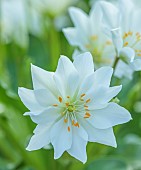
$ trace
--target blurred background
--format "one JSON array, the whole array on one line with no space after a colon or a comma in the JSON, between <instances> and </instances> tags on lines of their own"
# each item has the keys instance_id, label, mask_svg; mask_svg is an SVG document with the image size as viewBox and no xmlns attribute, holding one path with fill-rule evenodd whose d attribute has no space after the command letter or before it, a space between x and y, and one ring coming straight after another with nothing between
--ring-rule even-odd
<instances>
[{"instance_id":1,"label":"blurred background","mask_svg":"<svg viewBox=\"0 0 141 170\"><path fill-rule=\"evenodd\" d=\"M0 170L71 170L141 170L141 72L136 72L132 81L125 79L120 82L119 80L114 80L113 85L115 81L124 85L122 92L119 94L120 104L130 111L134 120L123 125L114 128L115 134L117 139L118 147L117 149L99 144L95 143L89 143L87 147L88 161L84 165L66 153L58 160L54 160L53 155L53 149L42 149L37 151L29 152L25 150L29 140L36 125L31 121L29 117L24 117L23 113L27 111L26 107L21 102L17 94L18 87L32 88L30 68L30 63L31 63L49 71L54 71L57 65L58 59L61 53L71 58L74 48L70 46L61 31L61 28L73 26L69 17L68 12L69 6L76 6L88 13L90 9L96 0L18 0L0 0ZM141 0L137 0L138 3Z\"/></svg>"}]
</instances>

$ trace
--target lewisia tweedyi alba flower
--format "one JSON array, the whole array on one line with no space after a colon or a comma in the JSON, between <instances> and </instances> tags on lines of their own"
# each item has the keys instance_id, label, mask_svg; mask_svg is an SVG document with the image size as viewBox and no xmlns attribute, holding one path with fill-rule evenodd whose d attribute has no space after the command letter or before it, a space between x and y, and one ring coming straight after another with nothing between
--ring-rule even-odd
<instances>
[{"instance_id":1,"label":"lewisia tweedyi alba flower","mask_svg":"<svg viewBox=\"0 0 141 170\"><path fill-rule=\"evenodd\" d=\"M98 6L96 4L95 7L91 10L89 15L88 16L85 12L78 8L72 7L69 10L70 16L73 22L75 27L62 29L67 39L71 45L78 47L78 50L76 50L74 55L82 52L86 52L89 51L93 55L96 66L97 67L104 64L105 65L111 65L112 61L113 63L114 56L113 58L114 54L111 52L114 52L114 49L111 41L103 34L102 27L102 21L101 23L102 18L102 14Z\"/></svg>"},{"instance_id":2,"label":"lewisia tweedyi alba flower","mask_svg":"<svg viewBox=\"0 0 141 170\"><path fill-rule=\"evenodd\" d=\"M141 19L140 21L141 16L141 12L132 2L134 1L128 0L119 0L118 7L108 2L101 1L100 4L102 8L103 12L103 19L105 30L105 31L112 39L116 49L117 55L117 57L120 57L120 60L117 66L115 73L116 76L120 78L123 76L125 76L129 78L132 78L133 71L137 71L141 70Z\"/></svg>"},{"instance_id":3,"label":"lewisia tweedyi alba flower","mask_svg":"<svg viewBox=\"0 0 141 170\"><path fill-rule=\"evenodd\" d=\"M43 70L33 65L31 67L32 77L34 90L30 90L25 88L19 88L19 95L22 101L30 111L24 114L30 116L33 122L37 123L37 126L27 148L30 151L39 149L51 143L54 148L54 158L57 159L66 151L75 158L85 163L87 159L86 150L87 141L94 142L116 147L116 142L112 127L113 126L127 122L131 119L130 113L125 109L114 102L110 102L112 98L116 96L120 91L122 87L120 86L109 87L113 69L107 66L94 71L94 66L92 57L90 53L85 53L80 55L76 56L73 63L65 56L60 57L56 71L54 73Z\"/></svg>"}]
</instances>

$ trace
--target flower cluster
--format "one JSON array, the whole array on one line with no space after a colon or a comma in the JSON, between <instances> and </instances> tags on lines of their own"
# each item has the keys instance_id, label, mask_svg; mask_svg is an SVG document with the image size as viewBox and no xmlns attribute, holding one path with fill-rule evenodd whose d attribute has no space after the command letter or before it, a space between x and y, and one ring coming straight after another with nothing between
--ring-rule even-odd
<instances>
[{"instance_id":1,"label":"flower cluster","mask_svg":"<svg viewBox=\"0 0 141 170\"><path fill-rule=\"evenodd\" d=\"M98 1L93 7L88 15L80 9L75 7L69 7L69 13L75 27L68 28L64 28L63 32L70 44L77 47L73 54L73 63L68 57L62 56L60 57L56 71L52 72L46 71L36 66L31 65L31 69L33 85L33 90L23 88L19 88L19 95L22 101L30 111L25 113L25 115L29 115L33 122L37 124L27 148L29 151L41 149L50 144L54 147L54 158L57 159L66 151L72 156L84 163L87 161L86 146L88 142L95 142L115 147L117 146L115 137L113 131L113 126L125 123L132 119L130 114L127 110L116 103L113 100L121 90L123 86L116 86L110 87L111 77L115 76L119 78L127 77L131 79L134 71L141 71L141 19L140 21L141 15L140 10L133 4L131 0L119 0L118 3L114 4L104 1Z\"/></svg>"},{"instance_id":2,"label":"flower cluster","mask_svg":"<svg viewBox=\"0 0 141 170\"><path fill-rule=\"evenodd\" d=\"M95 5L91 10L89 16L81 10L77 8L70 8L69 12L72 20L75 26L74 28L67 28L63 29L63 31L70 44L78 47L79 50L75 51L75 54L79 52L90 51L94 58L95 62L97 66L106 65L114 66L114 61L118 59L119 61L116 67L115 74L116 77L121 78L125 76L131 79L134 71L141 71L141 33L140 29L141 25L141 13L139 9L133 4L131 0L119 0L117 5L113 5L113 4L105 1L101 1L95 4Z\"/></svg>"}]
</instances>

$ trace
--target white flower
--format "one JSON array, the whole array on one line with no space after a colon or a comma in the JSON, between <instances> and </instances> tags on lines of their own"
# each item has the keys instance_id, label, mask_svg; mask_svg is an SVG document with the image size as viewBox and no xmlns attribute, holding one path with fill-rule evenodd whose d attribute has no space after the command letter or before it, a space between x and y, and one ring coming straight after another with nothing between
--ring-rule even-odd
<instances>
[{"instance_id":1,"label":"white flower","mask_svg":"<svg viewBox=\"0 0 141 170\"><path fill-rule=\"evenodd\" d=\"M127 122L131 119L130 113L125 109L117 104L109 101L119 93L122 87L121 86L109 87L111 78L113 71L112 67L103 67L95 71L92 57L90 53L85 53L76 57L73 63L65 56L60 57L56 72L49 72L37 67L33 65L31 67L32 77L34 90L31 90L23 88L19 88L19 95L22 101L30 111L24 114L30 116L33 122L37 123L37 126L27 148L28 151L40 149L51 143L54 148L54 158L57 159L66 151L75 158L85 163L87 159L86 150L87 141L96 142L115 147L117 146L112 127L113 126Z\"/></svg>"},{"instance_id":2,"label":"white flower","mask_svg":"<svg viewBox=\"0 0 141 170\"><path fill-rule=\"evenodd\" d=\"M33 6L33 1L29 2L30 1L18 0L2 0L1 3L0 9L1 13L0 18L0 27L1 31L0 34L1 38L0 41L5 44L9 43L14 42L18 45L24 48L26 48L28 45L29 36L28 38L29 31L32 35L33 34L36 36L41 34L43 30L42 31L41 15L38 10L36 10L34 4Z\"/></svg>"},{"instance_id":3,"label":"white flower","mask_svg":"<svg viewBox=\"0 0 141 170\"><path fill-rule=\"evenodd\" d=\"M24 6L24 1L20 0L11 0L13 1L6 0L2 0L1 2L0 11L1 9L1 14L0 18L1 22L1 41L4 43L8 43L14 40L18 45L19 43L22 47L26 47L27 45L28 37L27 26L25 13L24 9L25 5Z\"/></svg>"},{"instance_id":4,"label":"white flower","mask_svg":"<svg viewBox=\"0 0 141 170\"><path fill-rule=\"evenodd\" d=\"M88 51L92 53L96 66L97 67L98 67L104 64L105 65L111 65L111 62L112 64L114 58L112 52L114 52L114 49L111 41L103 34L102 27L102 21L101 23L102 18L102 14L98 6L96 4L95 7L91 10L89 15L88 16L85 12L78 8L72 7L69 10L70 16L73 22L75 27L62 29L66 37L70 44L79 48L79 50L75 51L75 55L79 53L86 52Z\"/></svg>"},{"instance_id":5,"label":"white flower","mask_svg":"<svg viewBox=\"0 0 141 170\"><path fill-rule=\"evenodd\" d=\"M116 49L117 55L120 59L120 60L116 68L115 75L120 78L123 76L127 77L131 79L134 71L138 71L141 70L141 19L140 21L141 15L141 10L137 9L137 7L133 4L131 0L119 0L118 7L117 7L111 3L102 1L100 3L101 6L103 11L103 19L105 30L105 31L113 41L114 44Z\"/></svg>"}]
</instances>

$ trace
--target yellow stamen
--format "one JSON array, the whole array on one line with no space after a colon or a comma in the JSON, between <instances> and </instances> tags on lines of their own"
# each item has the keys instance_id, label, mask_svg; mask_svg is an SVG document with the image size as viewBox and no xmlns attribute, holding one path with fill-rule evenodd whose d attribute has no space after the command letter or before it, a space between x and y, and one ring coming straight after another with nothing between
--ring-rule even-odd
<instances>
[{"instance_id":1,"label":"yellow stamen","mask_svg":"<svg viewBox=\"0 0 141 170\"><path fill-rule=\"evenodd\" d=\"M64 119L64 123L67 123L68 121L68 119Z\"/></svg>"},{"instance_id":2,"label":"yellow stamen","mask_svg":"<svg viewBox=\"0 0 141 170\"><path fill-rule=\"evenodd\" d=\"M69 105L68 101L66 104L65 102L67 108Z\"/></svg>"},{"instance_id":3,"label":"yellow stamen","mask_svg":"<svg viewBox=\"0 0 141 170\"><path fill-rule=\"evenodd\" d=\"M53 104L54 107L57 107L59 105L57 104Z\"/></svg>"},{"instance_id":4,"label":"yellow stamen","mask_svg":"<svg viewBox=\"0 0 141 170\"><path fill-rule=\"evenodd\" d=\"M62 101L62 97L58 97L59 102L61 103Z\"/></svg>"},{"instance_id":5,"label":"yellow stamen","mask_svg":"<svg viewBox=\"0 0 141 170\"><path fill-rule=\"evenodd\" d=\"M70 132L70 127L68 125L68 132Z\"/></svg>"},{"instance_id":6,"label":"yellow stamen","mask_svg":"<svg viewBox=\"0 0 141 170\"><path fill-rule=\"evenodd\" d=\"M125 41L124 46L127 46L128 44L128 42L126 42Z\"/></svg>"},{"instance_id":7,"label":"yellow stamen","mask_svg":"<svg viewBox=\"0 0 141 170\"><path fill-rule=\"evenodd\" d=\"M91 45L87 44L84 46L89 49L90 47L91 49Z\"/></svg>"},{"instance_id":8,"label":"yellow stamen","mask_svg":"<svg viewBox=\"0 0 141 170\"><path fill-rule=\"evenodd\" d=\"M74 125L75 127L79 127L79 123L77 121Z\"/></svg>"},{"instance_id":9,"label":"yellow stamen","mask_svg":"<svg viewBox=\"0 0 141 170\"><path fill-rule=\"evenodd\" d=\"M111 45L113 43L110 41L106 41L106 45Z\"/></svg>"},{"instance_id":10,"label":"yellow stamen","mask_svg":"<svg viewBox=\"0 0 141 170\"><path fill-rule=\"evenodd\" d=\"M89 99L85 101L87 102L85 103L89 103L91 100L91 99Z\"/></svg>"},{"instance_id":11,"label":"yellow stamen","mask_svg":"<svg viewBox=\"0 0 141 170\"><path fill-rule=\"evenodd\" d=\"M133 34L133 32L129 31L128 33L131 37Z\"/></svg>"},{"instance_id":12,"label":"yellow stamen","mask_svg":"<svg viewBox=\"0 0 141 170\"><path fill-rule=\"evenodd\" d=\"M83 117L85 118L89 118L91 116L89 112L86 112L85 116Z\"/></svg>"},{"instance_id":13,"label":"yellow stamen","mask_svg":"<svg viewBox=\"0 0 141 170\"><path fill-rule=\"evenodd\" d=\"M67 96L68 100L70 97L71 96Z\"/></svg>"},{"instance_id":14,"label":"yellow stamen","mask_svg":"<svg viewBox=\"0 0 141 170\"><path fill-rule=\"evenodd\" d=\"M85 109L88 109L88 106L86 105L84 105Z\"/></svg>"},{"instance_id":15,"label":"yellow stamen","mask_svg":"<svg viewBox=\"0 0 141 170\"><path fill-rule=\"evenodd\" d=\"M74 125L74 120L72 120L72 125Z\"/></svg>"},{"instance_id":16,"label":"yellow stamen","mask_svg":"<svg viewBox=\"0 0 141 170\"><path fill-rule=\"evenodd\" d=\"M136 36L139 36L141 34L138 32L137 31Z\"/></svg>"},{"instance_id":17,"label":"yellow stamen","mask_svg":"<svg viewBox=\"0 0 141 170\"><path fill-rule=\"evenodd\" d=\"M89 38L92 40L97 40L98 38L98 36L94 35Z\"/></svg>"},{"instance_id":18,"label":"yellow stamen","mask_svg":"<svg viewBox=\"0 0 141 170\"><path fill-rule=\"evenodd\" d=\"M83 94L82 93L81 98L85 96L87 94Z\"/></svg>"}]
</instances>

